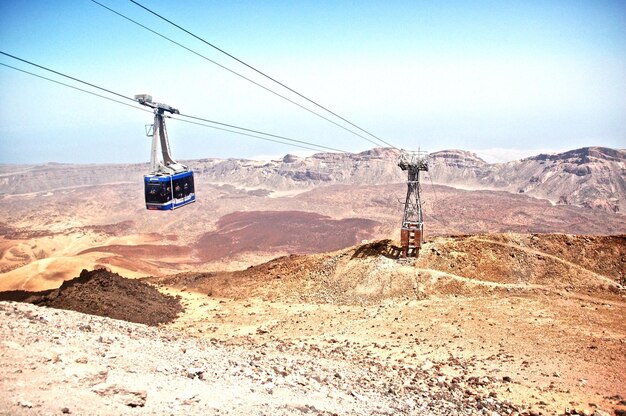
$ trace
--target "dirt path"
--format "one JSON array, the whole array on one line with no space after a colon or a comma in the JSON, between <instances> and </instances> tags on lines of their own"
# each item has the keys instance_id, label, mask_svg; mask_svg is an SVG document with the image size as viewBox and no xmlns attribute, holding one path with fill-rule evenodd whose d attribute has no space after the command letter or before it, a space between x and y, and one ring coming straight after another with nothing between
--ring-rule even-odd
<instances>
[{"instance_id":1,"label":"dirt path","mask_svg":"<svg viewBox=\"0 0 626 416\"><path fill-rule=\"evenodd\" d=\"M546 257L572 268L578 270L584 271L598 280L608 284L613 287L620 288L621 286L613 280L610 279L593 271L583 267L577 264L563 259L551 254L519 245L510 243L505 243L487 239L475 238L474 240L486 243L499 245L500 246L511 248L522 251L529 254Z\"/></svg>"},{"instance_id":2,"label":"dirt path","mask_svg":"<svg viewBox=\"0 0 626 416\"><path fill-rule=\"evenodd\" d=\"M495 288L514 289L524 289L531 290L535 289L542 290L547 290L551 289L544 285L528 284L504 283L479 280L433 269L421 268L416 268L416 273L426 272L435 280L441 277L446 277L464 283L472 285L476 285Z\"/></svg>"}]
</instances>

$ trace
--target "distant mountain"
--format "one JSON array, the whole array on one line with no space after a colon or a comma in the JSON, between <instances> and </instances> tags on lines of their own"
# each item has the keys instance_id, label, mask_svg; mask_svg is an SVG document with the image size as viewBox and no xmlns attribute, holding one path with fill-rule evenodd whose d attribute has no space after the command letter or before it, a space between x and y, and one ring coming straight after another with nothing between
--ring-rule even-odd
<instances>
[{"instance_id":1,"label":"distant mountain","mask_svg":"<svg viewBox=\"0 0 626 416\"><path fill-rule=\"evenodd\" d=\"M473 153L461 150L447 150L431 153L429 172L424 175L425 186L431 182L466 189L500 190L515 193L523 193L559 204L574 205L614 212L626 212L626 151L600 147L589 147L556 154L544 154L507 163L489 164ZM404 182L406 177L396 164L400 151L384 148L378 148L356 154L320 153L306 158L290 155L271 161L258 161L239 159L204 159L185 162L195 171L198 182L232 185L250 189L262 188L271 191L283 191L304 190L326 185L372 185ZM0 194L19 194L119 182L141 182L148 164L120 165L80 165L47 164L43 165L19 166L0 165Z\"/></svg>"},{"instance_id":2,"label":"distant mountain","mask_svg":"<svg viewBox=\"0 0 626 416\"><path fill-rule=\"evenodd\" d=\"M430 182L467 189L502 190L515 193L525 193L531 196L549 200L556 204L576 205L613 212L626 212L626 151L599 147L589 147L552 155L541 155L507 163L489 164L473 153L461 150L445 150L430 154L430 170L425 176L425 185ZM260 187L272 190L283 190L331 184L369 185L401 182L407 179L397 165L399 152L391 149L375 149L356 154L340 154L320 153L304 159L289 154L281 160L262 162L242 160L201 160L194 164L201 177L212 182L221 182L249 187Z\"/></svg>"},{"instance_id":3,"label":"distant mountain","mask_svg":"<svg viewBox=\"0 0 626 416\"><path fill-rule=\"evenodd\" d=\"M234 159L223 160L217 159L205 159L193 162L194 170L198 172L200 177L214 183L226 183L246 187L257 187L273 190L294 190L322 185L341 184L357 184L361 185L395 183L405 180L401 170L396 166L399 152L391 149L378 148L355 154L349 153L320 153L304 158L291 155L287 155L282 159L270 161L257 161Z\"/></svg>"},{"instance_id":4,"label":"distant mountain","mask_svg":"<svg viewBox=\"0 0 626 416\"><path fill-rule=\"evenodd\" d=\"M574 150L554 155L540 155L509 164L511 170L529 178L520 177L518 192L523 192L536 197L545 198L553 201L558 197L557 203L576 205L616 212L626 212L626 151L599 147L589 147Z\"/></svg>"},{"instance_id":5,"label":"distant mountain","mask_svg":"<svg viewBox=\"0 0 626 416\"><path fill-rule=\"evenodd\" d=\"M86 165L51 163L33 165L0 165L0 195L21 194L40 192L47 192L52 190L67 189L83 186L90 186L115 183L125 183L143 180L141 175L148 170L148 164L90 164Z\"/></svg>"},{"instance_id":6,"label":"distant mountain","mask_svg":"<svg viewBox=\"0 0 626 416\"><path fill-rule=\"evenodd\" d=\"M575 205L615 212L626 212L626 151L600 147L588 147L557 154L544 154L502 164L488 164L472 153L461 151L445 151L432 154L431 172L434 182L448 185L476 189L498 189L516 193L525 193L534 197L547 199L557 204Z\"/></svg>"},{"instance_id":7,"label":"distant mountain","mask_svg":"<svg viewBox=\"0 0 626 416\"><path fill-rule=\"evenodd\" d=\"M492 184L483 184L483 182L488 181L492 174L492 167L496 165L489 164L472 152L460 150L442 150L444 151L435 152L430 155L428 174L433 181L442 184L464 188L481 188L490 189L495 186Z\"/></svg>"}]
</instances>

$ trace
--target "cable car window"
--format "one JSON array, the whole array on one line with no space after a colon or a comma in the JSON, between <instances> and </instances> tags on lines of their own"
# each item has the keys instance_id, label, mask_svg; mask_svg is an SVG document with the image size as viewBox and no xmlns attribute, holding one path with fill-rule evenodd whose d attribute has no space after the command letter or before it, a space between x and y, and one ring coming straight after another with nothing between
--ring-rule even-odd
<instances>
[{"instance_id":1,"label":"cable car window","mask_svg":"<svg viewBox=\"0 0 626 416\"><path fill-rule=\"evenodd\" d=\"M164 183L146 183L146 190L145 194L146 202L151 203L163 203L169 201L171 197L168 184Z\"/></svg>"},{"instance_id":2,"label":"cable car window","mask_svg":"<svg viewBox=\"0 0 626 416\"><path fill-rule=\"evenodd\" d=\"M188 191L186 195L193 194L195 193L194 180L194 179L193 175L191 175L187 178L188 182Z\"/></svg>"},{"instance_id":3,"label":"cable car window","mask_svg":"<svg viewBox=\"0 0 626 416\"><path fill-rule=\"evenodd\" d=\"M183 178L181 179L177 179L173 180L174 196L174 197L178 199L183 198L184 194L183 193L183 182L186 180Z\"/></svg>"}]
</instances>

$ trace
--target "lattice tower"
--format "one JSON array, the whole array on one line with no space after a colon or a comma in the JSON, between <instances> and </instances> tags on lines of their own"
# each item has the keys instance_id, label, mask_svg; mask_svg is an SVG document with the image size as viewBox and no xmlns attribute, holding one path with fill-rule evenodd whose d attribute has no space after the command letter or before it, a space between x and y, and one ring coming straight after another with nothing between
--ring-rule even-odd
<instances>
[{"instance_id":1,"label":"lattice tower","mask_svg":"<svg viewBox=\"0 0 626 416\"><path fill-rule=\"evenodd\" d=\"M399 160L398 165L403 171L407 171L407 193L404 205L404 212L401 230L401 241L402 255L405 257L417 257L423 241L423 217L421 196L420 175L420 171L428 171L428 155L425 151L409 152L403 151Z\"/></svg>"}]
</instances>

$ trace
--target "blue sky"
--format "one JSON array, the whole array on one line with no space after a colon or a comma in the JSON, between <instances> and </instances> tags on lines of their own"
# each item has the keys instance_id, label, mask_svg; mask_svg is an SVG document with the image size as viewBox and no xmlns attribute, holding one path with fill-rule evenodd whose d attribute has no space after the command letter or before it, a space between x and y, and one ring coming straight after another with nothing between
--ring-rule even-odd
<instances>
[{"instance_id":1,"label":"blue sky","mask_svg":"<svg viewBox=\"0 0 626 416\"><path fill-rule=\"evenodd\" d=\"M593 145L626 148L626 1L365 1L355 2L293 1L230 1L226 2L141 0L143 4L400 148L433 150L455 148L474 150L497 161L539 151L562 150ZM284 101L194 55L151 34L87 0L49 1L0 1L0 50L126 95L145 93L188 114L351 151L370 149L374 145ZM149 141L144 134L144 125L151 123L150 115L29 76L0 66L0 163L40 163L49 161L83 163L143 162L149 159ZM300 149L257 140L170 120L168 129L175 158L255 157L296 152ZM293 95L125 0L100 0L104 4L295 100ZM63 81L71 82L0 55L0 62Z\"/></svg>"}]
</instances>

